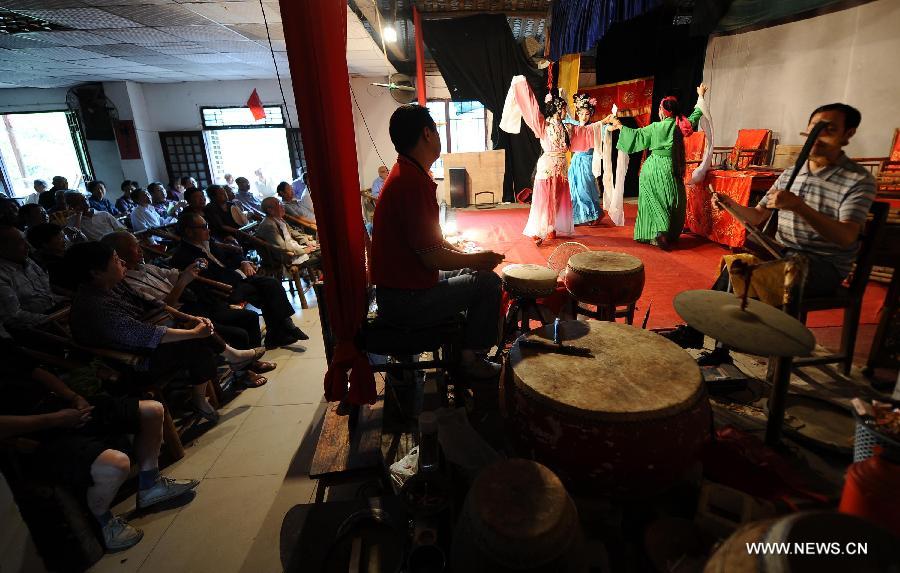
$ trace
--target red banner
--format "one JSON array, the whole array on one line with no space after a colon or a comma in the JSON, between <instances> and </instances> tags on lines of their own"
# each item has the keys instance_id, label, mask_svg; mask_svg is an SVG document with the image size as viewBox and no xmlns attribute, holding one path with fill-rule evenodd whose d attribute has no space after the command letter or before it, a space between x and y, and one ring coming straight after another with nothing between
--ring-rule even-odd
<instances>
[{"instance_id":1,"label":"red banner","mask_svg":"<svg viewBox=\"0 0 900 573\"><path fill-rule=\"evenodd\" d=\"M597 99L598 104L592 121L597 121L610 113L613 104L618 105L617 117L634 117L640 126L645 126L649 124L651 112L654 81L654 77L646 77L633 80L583 88L579 89L579 93L586 93Z\"/></svg>"},{"instance_id":2,"label":"red banner","mask_svg":"<svg viewBox=\"0 0 900 573\"><path fill-rule=\"evenodd\" d=\"M133 120L113 120L116 141L118 145L121 160L137 160L142 159Z\"/></svg>"}]
</instances>

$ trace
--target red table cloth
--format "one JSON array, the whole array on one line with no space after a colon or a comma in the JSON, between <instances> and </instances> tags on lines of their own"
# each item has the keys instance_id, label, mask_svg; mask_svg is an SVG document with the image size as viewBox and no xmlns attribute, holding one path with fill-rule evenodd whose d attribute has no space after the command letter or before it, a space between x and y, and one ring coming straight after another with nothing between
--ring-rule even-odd
<instances>
[{"instance_id":1,"label":"red table cloth","mask_svg":"<svg viewBox=\"0 0 900 573\"><path fill-rule=\"evenodd\" d=\"M743 247L746 235L746 229L730 215L724 211L713 209L711 205L711 194L708 188L710 186L717 192L727 195L742 205L749 206L751 194L755 191L767 191L777 178L778 173L769 171L738 171L710 170L702 186L686 184L687 197L688 203L687 207L686 228L694 233L726 246L733 247Z\"/></svg>"}]
</instances>

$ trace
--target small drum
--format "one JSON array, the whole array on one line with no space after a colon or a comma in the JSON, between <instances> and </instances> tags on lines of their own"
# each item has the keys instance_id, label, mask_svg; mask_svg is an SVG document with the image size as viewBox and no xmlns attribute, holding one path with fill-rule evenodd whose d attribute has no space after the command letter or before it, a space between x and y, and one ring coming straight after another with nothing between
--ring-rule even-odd
<instances>
[{"instance_id":1,"label":"small drum","mask_svg":"<svg viewBox=\"0 0 900 573\"><path fill-rule=\"evenodd\" d=\"M586 490L639 495L654 493L678 481L698 459L701 447L710 435L711 412L700 370L694 359L677 345L654 333L618 323L595 321L562 321L558 327L563 345L587 348L594 357L571 356L513 345L503 377L503 399L513 443L521 453L550 467L572 491ZM553 341L553 325L527 333L528 337Z\"/></svg>"},{"instance_id":2,"label":"small drum","mask_svg":"<svg viewBox=\"0 0 900 573\"><path fill-rule=\"evenodd\" d=\"M538 298L552 295L556 289L558 274L547 267L534 264L513 264L505 266L502 270L502 281L504 290L512 297L523 297Z\"/></svg>"},{"instance_id":3,"label":"small drum","mask_svg":"<svg viewBox=\"0 0 900 573\"><path fill-rule=\"evenodd\" d=\"M863 519L835 512L804 512L791 514L785 517L748 523L736 531L721 545L706 564L704 573L788 573L814 573L837 572L872 573L895 570L900 559L897 541L891 534ZM754 543L779 545L789 551L762 553L748 550Z\"/></svg>"},{"instance_id":4,"label":"small drum","mask_svg":"<svg viewBox=\"0 0 900 573\"><path fill-rule=\"evenodd\" d=\"M604 251L587 251L570 256L563 278L566 288L577 301L600 306L612 307L631 305L639 299L643 289L645 280L644 266L640 259L623 253Z\"/></svg>"},{"instance_id":5,"label":"small drum","mask_svg":"<svg viewBox=\"0 0 900 573\"><path fill-rule=\"evenodd\" d=\"M468 493L453 536L452 557L453 571L466 573L539 572L555 573L580 572L587 569L577 511L559 478L543 465L530 460L510 459L491 464L479 474Z\"/></svg>"}]
</instances>

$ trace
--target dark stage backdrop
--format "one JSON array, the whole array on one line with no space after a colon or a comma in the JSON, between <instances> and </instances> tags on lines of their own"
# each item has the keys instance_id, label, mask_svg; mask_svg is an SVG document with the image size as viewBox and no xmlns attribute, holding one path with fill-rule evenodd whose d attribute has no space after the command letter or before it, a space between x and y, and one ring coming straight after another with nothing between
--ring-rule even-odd
<instances>
[{"instance_id":1,"label":"dark stage backdrop","mask_svg":"<svg viewBox=\"0 0 900 573\"><path fill-rule=\"evenodd\" d=\"M532 172L541 153L540 143L524 124L519 135L510 135L498 128L506 95L513 75L524 75L535 92L538 101L542 101L547 89L543 73L531 67L513 36L505 16L501 14L489 15L483 14L455 19L423 21L424 40L440 70L454 101L477 100L493 113L491 137L493 149L506 149L506 168L502 195L504 201L515 201L515 193L532 186Z\"/></svg>"},{"instance_id":2,"label":"dark stage backdrop","mask_svg":"<svg viewBox=\"0 0 900 573\"><path fill-rule=\"evenodd\" d=\"M659 121L657 110L661 99L669 95L677 96L685 112L690 112L696 102L696 86L701 83L708 35L691 35L691 24L673 25L674 8L662 7L630 20L614 24L596 46L596 84L601 85L649 76L654 76L654 86L651 114L651 121ZM626 184L626 196L637 196L637 181L642 153L632 154Z\"/></svg>"}]
</instances>

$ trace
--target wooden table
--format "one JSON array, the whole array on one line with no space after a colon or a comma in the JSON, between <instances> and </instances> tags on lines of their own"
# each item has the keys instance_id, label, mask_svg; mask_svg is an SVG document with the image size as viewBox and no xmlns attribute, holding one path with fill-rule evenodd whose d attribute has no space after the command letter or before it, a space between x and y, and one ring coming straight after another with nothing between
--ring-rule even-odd
<instances>
[{"instance_id":1,"label":"wooden table","mask_svg":"<svg viewBox=\"0 0 900 573\"><path fill-rule=\"evenodd\" d=\"M778 170L767 171L751 170L712 170L708 172L703 185L686 185L687 203L686 228L694 233L726 246L733 247L743 247L747 230L728 213L712 209L710 186L717 192L727 195L741 205L752 206L755 201L772 186L780 173Z\"/></svg>"}]
</instances>

